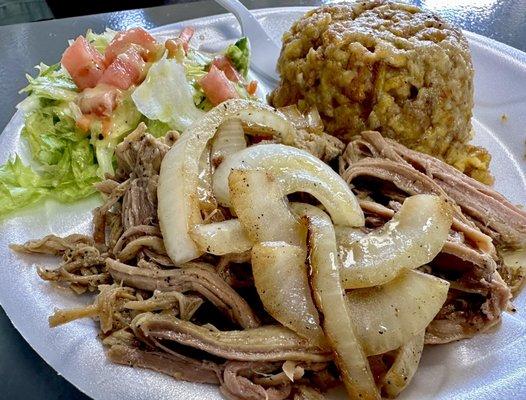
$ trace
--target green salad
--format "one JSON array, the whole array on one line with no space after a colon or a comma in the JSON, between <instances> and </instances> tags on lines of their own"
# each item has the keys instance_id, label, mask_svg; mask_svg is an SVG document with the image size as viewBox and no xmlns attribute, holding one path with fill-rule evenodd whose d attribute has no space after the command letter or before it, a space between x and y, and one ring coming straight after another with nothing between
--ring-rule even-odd
<instances>
[{"instance_id":1,"label":"green salad","mask_svg":"<svg viewBox=\"0 0 526 400\"><path fill-rule=\"evenodd\" d=\"M114 154L116 146L143 121L151 134L159 138L171 130L182 131L213 106L229 98L254 96L253 84L247 81L250 56L250 47L247 39L243 38L228 47L220 54L205 54L187 46L194 29L187 28L177 37L163 45L141 28L120 32L108 30L100 35L91 31L71 42L60 63L49 66L42 63L36 67L38 74L34 77L27 75L28 85L20 91L28 96L18 106L24 113L25 120L21 135L33 158L26 163L15 153L0 169L0 218L49 197L64 202L73 202L96 193L93 184L114 173Z\"/></svg>"}]
</instances>

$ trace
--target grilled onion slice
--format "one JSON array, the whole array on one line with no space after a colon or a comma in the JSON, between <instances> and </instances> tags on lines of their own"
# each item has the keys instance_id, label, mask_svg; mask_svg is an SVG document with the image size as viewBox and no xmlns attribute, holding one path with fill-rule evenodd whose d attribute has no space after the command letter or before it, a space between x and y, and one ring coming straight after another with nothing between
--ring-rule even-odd
<instances>
[{"instance_id":1,"label":"grilled onion slice","mask_svg":"<svg viewBox=\"0 0 526 400\"><path fill-rule=\"evenodd\" d=\"M219 126L226 121L232 119L238 119L246 123L251 123L268 127L279 134L283 142L292 144L295 129L283 116L270 107L257 102L240 99L235 99L224 102L208 112L204 117L198 120L185 130L181 137L168 152L162 161L158 187L158 214L161 228L167 252L176 266L201 256L202 252L193 241L188 232L191 227L202 222L198 198L199 172L199 161L208 143L214 136Z\"/></svg>"},{"instance_id":2,"label":"grilled onion slice","mask_svg":"<svg viewBox=\"0 0 526 400\"><path fill-rule=\"evenodd\" d=\"M312 340L320 346L325 343L323 332L320 327L318 314L311 297L307 274L305 241L306 229L291 212L278 183L268 171L250 170L232 170L229 180L233 207L249 237L255 244L252 250L252 267L256 287L265 308L275 319L301 336Z\"/></svg>"},{"instance_id":3,"label":"grilled onion slice","mask_svg":"<svg viewBox=\"0 0 526 400\"><path fill-rule=\"evenodd\" d=\"M419 332L423 331L440 310L446 299L449 287L449 282L425 273L410 270L402 273L393 280L382 286L352 290L347 293L351 319L354 325L356 335L361 343L367 356L382 354L400 347Z\"/></svg>"},{"instance_id":4,"label":"grilled onion slice","mask_svg":"<svg viewBox=\"0 0 526 400\"><path fill-rule=\"evenodd\" d=\"M416 195L406 199L401 208L392 219L376 232L372 232L353 244L345 250L351 253L340 257L347 261L342 267L342 283L346 289L369 287L380 285L388 282L394 278L404 269L414 269L431 261L441 250L447 239L452 220L451 208L445 200L437 196L431 195Z\"/></svg>"},{"instance_id":5,"label":"grilled onion slice","mask_svg":"<svg viewBox=\"0 0 526 400\"><path fill-rule=\"evenodd\" d=\"M271 174L263 170L235 170L230 173L229 184L233 208L246 232L253 243L272 241L281 241L293 245L303 246L305 241L305 229L289 209L288 203L281 190L278 183Z\"/></svg>"},{"instance_id":6,"label":"grilled onion slice","mask_svg":"<svg viewBox=\"0 0 526 400\"><path fill-rule=\"evenodd\" d=\"M247 146L242 124L239 119L232 119L224 122L219 128L211 146L211 158L214 165L221 163L226 157L243 149Z\"/></svg>"},{"instance_id":7,"label":"grilled onion slice","mask_svg":"<svg viewBox=\"0 0 526 400\"><path fill-rule=\"evenodd\" d=\"M312 299L308 280L305 249L282 242L265 242L254 245L252 249L252 269L256 288L266 311L279 322L301 336L321 347L327 346L324 334L320 326L318 313Z\"/></svg>"},{"instance_id":8,"label":"grilled onion slice","mask_svg":"<svg viewBox=\"0 0 526 400\"><path fill-rule=\"evenodd\" d=\"M347 226L364 226L364 220L363 213L354 195L345 181L332 169L319 159L307 152L293 147L280 144L263 144L250 147L231 155L218 167L213 176L213 191L219 203L224 206L230 206L231 202L228 184L228 177L232 170L249 169L263 169L269 171L279 183L284 196L296 192L305 192L310 194L323 204L331 216L335 224Z\"/></svg>"},{"instance_id":9,"label":"grilled onion slice","mask_svg":"<svg viewBox=\"0 0 526 400\"><path fill-rule=\"evenodd\" d=\"M199 162L199 169L197 193L200 209L209 213L217 208L217 202L212 193L212 167L210 155L210 146L208 145L202 153Z\"/></svg>"},{"instance_id":10,"label":"grilled onion slice","mask_svg":"<svg viewBox=\"0 0 526 400\"><path fill-rule=\"evenodd\" d=\"M308 222L308 243L310 250L310 263L312 270L312 276L311 285L315 293L314 298L319 310L323 315L323 329L327 338L335 353L335 360L339 368L342 380L351 399L380 399L380 395L373 378L367 358L355 333L356 329L350 315L350 311L341 282L339 260L334 229L330 217L317 207L295 203L293 207L296 213L305 217Z\"/></svg>"},{"instance_id":11,"label":"grilled onion slice","mask_svg":"<svg viewBox=\"0 0 526 400\"><path fill-rule=\"evenodd\" d=\"M407 386L411 381L418 367L421 357L424 345L425 331L422 331L416 335L398 349L394 362L391 367L382 379L380 383L383 393L391 398L398 396Z\"/></svg>"},{"instance_id":12,"label":"grilled onion slice","mask_svg":"<svg viewBox=\"0 0 526 400\"><path fill-rule=\"evenodd\" d=\"M200 224L191 228L190 235L196 244L200 251L209 253L215 255L225 255L231 253L241 253L251 249L252 243L249 239L244 229L237 218L229 220L207 224Z\"/></svg>"}]
</instances>

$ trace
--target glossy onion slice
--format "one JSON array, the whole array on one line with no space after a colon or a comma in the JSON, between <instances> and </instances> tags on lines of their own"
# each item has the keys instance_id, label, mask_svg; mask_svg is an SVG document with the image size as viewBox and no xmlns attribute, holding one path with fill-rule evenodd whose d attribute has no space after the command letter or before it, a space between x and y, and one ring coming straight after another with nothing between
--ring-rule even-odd
<instances>
[{"instance_id":1,"label":"glossy onion slice","mask_svg":"<svg viewBox=\"0 0 526 400\"><path fill-rule=\"evenodd\" d=\"M354 256L352 250L352 245L359 240L365 237L368 234L359 228L347 227L336 225L335 230L338 252L341 264L344 265L351 265L354 261Z\"/></svg>"},{"instance_id":2,"label":"glossy onion slice","mask_svg":"<svg viewBox=\"0 0 526 400\"><path fill-rule=\"evenodd\" d=\"M231 155L218 167L213 176L213 191L219 203L224 206L230 206L231 202L228 184L228 178L231 171L237 169L264 169L272 173L280 184L284 196L296 192L306 192L312 195L326 207L335 224L347 226L364 226L364 220L363 213L354 195L345 181L329 166L308 152L293 147L280 144L263 144L250 147Z\"/></svg>"},{"instance_id":3,"label":"glossy onion slice","mask_svg":"<svg viewBox=\"0 0 526 400\"><path fill-rule=\"evenodd\" d=\"M279 322L293 331L321 347L326 346L324 334L320 326L318 313L313 302L307 274L306 259L306 251L300 247L281 242L265 242L254 245L252 249L252 269L256 288L266 311Z\"/></svg>"},{"instance_id":4,"label":"glossy onion slice","mask_svg":"<svg viewBox=\"0 0 526 400\"><path fill-rule=\"evenodd\" d=\"M251 249L252 243L249 239L244 229L237 218L225 221L207 224L200 224L191 228L190 235L196 244L200 251L209 253L215 255L225 255L231 253L241 253Z\"/></svg>"},{"instance_id":5,"label":"glossy onion slice","mask_svg":"<svg viewBox=\"0 0 526 400\"><path fill-rule=\"evenodd\" d=\"M440 310L446 299L449 287L449 282L425 273L410 270L402 273L393 280L382 286L352 290L347 293L351 318L355 327L355 332L367 356L382 354L400 347L418 333L424 330Z\"/></svg>"},{"instance_id":6,"label":"glossy onion slice","mask_svg":"<svg viewBox=\"0 0 526 400\"><path fill-rule=\"evenodd\" d=\"M295 130L293 126L282 116L273 109L258 102L239 99L235 99L224 102L208 112L204 117L198 120L185 130L181 137L172 147L162 161L158 187L158 212L160 224L167 252L174 263L178 265L196 258L202 254L189 235L189 229L195 225L202 223L198 199L199 169L199 161L208 143L214 136L219 126L225 121L231 119L238 119L244 122L266 126L280 134L284 142L292 142Z\"/></svg>"},{"instance_id":7,"label":"glossy onion slice","mask_svg":"<svg viewBox=\"0 0 526 400\"><path fill-rule=\"evenodd\" d=\"M200 209L209 213L218 207L212 192L212 167L210 155L210 145L207 145L200 158L199 163L198 184L197 189L197 193Z\"/></svg>"},{"instance_id":8,"label":"glossy onion slice","mask_svg":"<svg viewBox=\"0 0 526 400\"><path fill-rule=\"evenodd\" d=\"M312 270L312 277L311 284L314 294L316 304L323 315L323 329L327 338L335 353L335 361L339 368L342 379L350 398L367 400L372 399L380 399L380 395L373 378L367 358L355 333L354 321L351 319L349 306L345 296L345 291L341 284L340 268L334 229L329 216L317 207L297 203L292 205L295 212L299 215L304 215L308 222L308 243L310 251L310 262Z\"/></svg>"},{"instance_id":9,"label":"glossy onion slice","mask_svg":"<svg viewBox=\"0 0 526 400\"><path fill-rule=\"evenodd\" d=\"M289 209L288 203L281 190L278 183L271 174L263 170L235 170L230 173L229 184L233 208L252 243L271 241L281 241L293 245L304 246L305 240L305 230L303 226Z\"/></svg>"},{"instance_id":10,"label":"glossy onion slice","mask_svg":"<svg viewBox=\"0 0 526 400\"><path fill-rule=\"evenodd\" d=\"M394 362L391 367L382 379L380 383L383 391L388 397L393 398L399 395L407 386L411 381L416 371L420 361L424 345L425 331L422 331L416 335L398 349Z\"/></svg>"},{"instance_id":11,"label":"glossy onion slice","mask_svg":"<svg viewBox=\"0 0 526 400\"><path fill-rule=\"evenodd\" d=\"M239 119L233 119L222 122L212 143L211 152L211 158L215 165L223 161L226 157L243 149L247 146L242 124Z\"/></svg>"},{"instance_id":12,"label":"glossy onion slice","mask_svg":"<svg viewBox=\"0 0 526 400\"><path fill-rule=\"evenodd\" d=\"M348 261L343 265L341 276L344 287L349 289L376 286L388 282L394 278L404 269L414 269L431 261L441 250L447 239L452 220L451 208L445 200L437 196L431 195L416 195L406 199L401 208L390 221L377 231L372 232L349 247L347 251L352 251L352 255L341 258Z\"/></svg>"}]
</instances>

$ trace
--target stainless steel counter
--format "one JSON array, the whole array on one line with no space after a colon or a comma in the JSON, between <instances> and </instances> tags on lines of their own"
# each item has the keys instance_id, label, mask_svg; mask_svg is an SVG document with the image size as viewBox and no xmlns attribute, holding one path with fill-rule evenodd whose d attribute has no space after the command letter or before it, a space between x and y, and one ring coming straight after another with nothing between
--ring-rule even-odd
<instances>
[{"instance_id":1,"label":"stainless steel counter","mask_svg":"<svg viewBox=\"0 0 526 400\"><path fill-rule=\"evenodd\" d=\"M34 74L33 66L41 62L49 64L57 62L67 44L67 40L85 32L89 28L100 32L106 27L118 30L133 26L151 28L182 20L225 12L213 2L203 1L145 9L6 26L0 27L0 52L2 59L0 66L0 129L6 125L22 97L18 92L26 84L25 73ZM43 399L82 399L87 398L52 370L31 348L18 333L0 307L0 397L7 399L39 400ZM526 0L435 0L409 2L437 12L449 21L467 30L487 36L522 50L526 52ZM251 8L299 5L316 5L331 1L281 1L259 0L244 2Z\"/></svg>"}]
</instances>

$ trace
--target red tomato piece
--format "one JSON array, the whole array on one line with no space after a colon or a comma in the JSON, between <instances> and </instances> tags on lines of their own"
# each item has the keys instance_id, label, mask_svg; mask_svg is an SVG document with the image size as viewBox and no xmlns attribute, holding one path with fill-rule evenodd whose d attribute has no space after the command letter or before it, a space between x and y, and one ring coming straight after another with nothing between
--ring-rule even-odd
<instances>
[{"instance_id":1,"label":"red tomato piece","mask_svg":"<svg viewBox=\"0 0 526 400\"><path fill-rule=\"evenodd\" d=\"M214 105L219 104L226 100L234 98L240 98L233 84L226 76L224 72L219 69L214 65L212 65L209 71L199 82L208 100Z\"/></svg>"},{"instance_id":2,"label":"red tomato piece","mask_svg":"<svg viewBox=\"0 0 526 400\"><path fill-rule=\"evenodd\" d=\"M241 80L241 76L232 64L228 57L224 56L218 56L213 60L213 64L218 68L225 73L226 76L230 81L237 82Z\"/></svg>"},{"instance_id":3,"label":"red tomato piece","mask_svg":"<svg viewBox=\"0 0 526 400\"><path fill-rule=\"evenodd\" d=\"M118 55L126 52L130 45L137 45L141 47L141 56L146 60L150 60L152 55L156 54L158 47L158 45L154 37L145 30L141 28L136 28L117 33L114 38L110 43L105 52L105 59L106 65L110 65Z\"/></svg>"},{"instance_id":4,"label":"red tomato piece","mask_svg":"<svg viewBox=\"0 0 526 400\"><path fill-rule=\"evenodd\" d=\"M124 90L135 84L139 83L144 78L146 71L146 64L140 54L140 50L135 47L130 47L123 53L118 55L110 65L108 66L99 82L110 85L111 85Z\"/></svg>"},{"instance_id":5,"label":"red tomato piece","mask_svg":"<svg viewBox=\"0 0 526 400\"><path fill-rule=\"evenodd\" d=\"M196 30L192 27L185 27L180 33L178 38L183 47L186 53L187 51L188 53L189 46L189 42L193 36Z\"/></svg>"},{"instance_id":6,"label":"red tomato piece","mask_svg":"<svg viewBox=\"0 0 526 400\"><path fill-rule=\"evenodd\" d=\"M77 86L81 90L96 86L104 71L104 63L103 56L94 48L87 41L83 36L79 36L64 52L61 61L62 64L69 73Z\"/></svg>"}]
</instances>

